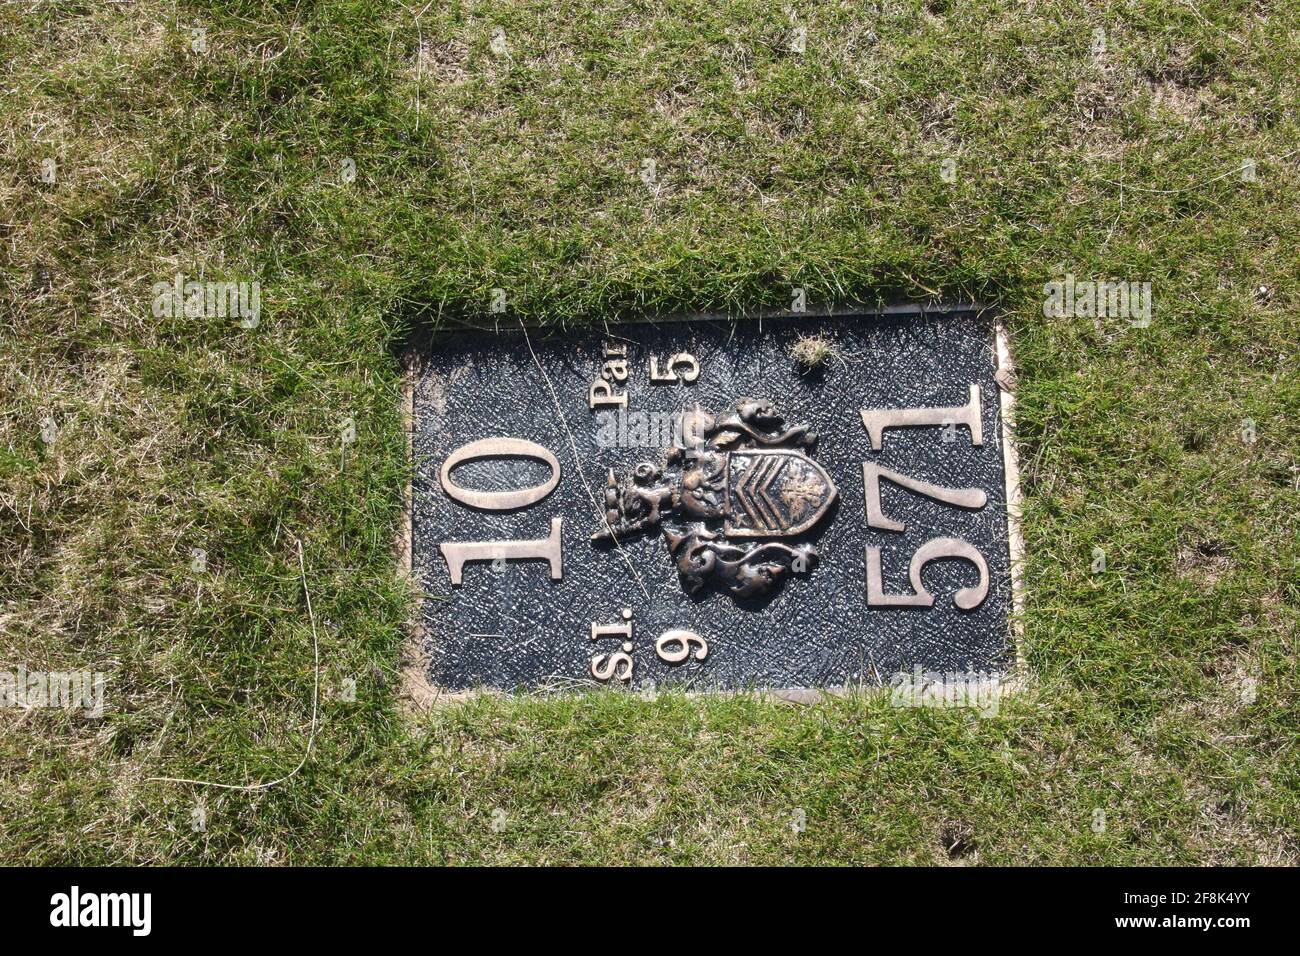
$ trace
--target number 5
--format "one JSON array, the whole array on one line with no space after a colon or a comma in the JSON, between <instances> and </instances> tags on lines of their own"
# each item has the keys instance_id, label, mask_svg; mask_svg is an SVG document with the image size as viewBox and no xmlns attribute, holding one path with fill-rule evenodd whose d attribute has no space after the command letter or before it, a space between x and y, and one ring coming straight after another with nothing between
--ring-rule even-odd
<instances>
[{"instance_id":1,"label":"number 5","mask_svg":"<svg viewBox=\"0 0 1300 956\"><path fill-rule=\"evenodd\" d=\"M972 562L980 573L978 586L961 588L954 596L955 606L966 611L973 610L982 604L987 597L989 585L989 571L984 558L971 544L959 538L936 538L926 543L914 553L909 566L909 577L914 594L892 595L884 593L880 548L872 546L866 546L867 578L867 606L898 607L933 607L935 596L926 590L921 579L922 569L931 561L946 558L959 558Z\"/></svg>"}]
</instances>

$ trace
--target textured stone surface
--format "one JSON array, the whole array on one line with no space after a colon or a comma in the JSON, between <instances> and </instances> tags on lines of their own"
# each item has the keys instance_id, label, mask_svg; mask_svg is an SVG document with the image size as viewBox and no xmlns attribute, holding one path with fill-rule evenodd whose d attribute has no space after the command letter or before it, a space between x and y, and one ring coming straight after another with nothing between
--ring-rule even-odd
<instances>
[{"instance_id":1,"label":"textured stone surface","mask_svg":"<svg viewBox=\"0 0 1300 956\"><path fill-rule=\"evenodd\" d=\"M1007 633L1010 587L1002 444L993 327L966 312L924 316L849 316L731 321L661 322L560 334L529 330L533 352L521 331L471 331L440 336L426 351L415 387L414 563L429 597L422 609L431 683L449 688L553 686L588 682L592 653L616 650L618 641L591 642L590 624L617 624L623 607L633 609L634 684L685 682L696 688L808 688L885 682L900 669L1003 671L1011 658ZM624 557L590 541L608 468L623 473L641 460L660 460L660 448L601 448L596 441L598 417L587 405L588 386L599 373L604 342L628 344L630 410L673 412L696 402L719 415L744 396L770 399L789 425L808 423L821 434L815 457L839 487L839 498L825 519L803 537L821 550L821 563L807 575L786 578L766 599L738 599L711 589L687 596L660 534L624 540ZM441 491L437 472L450 453L467 442L498 435L521 437L552 450L563 472L555 492L533 506L505 513L476 510L454 502ZM987 601L970 613L953 606L952 593L977 581L975 567L963 561L941 560L925 567L924 582L936 599L932 609L867 608L864 545L881 547L886 591L906 594L908 559L921 544L940 536L960 536L977 547L988 563L992 581ZM466 564L463 586L452 588L439 542L545 537L555 514L564 517L564 579L551 581L544 561ZM936 427L888 430L882 451L872 452L859 412L863 407L961 406L973 381L982 391L984 446L975 448L965 428L947 433ZM964 511L883 482L884 513L908 524L903 534L866 528L861 463L868 461L941 486L984 488L990 503L979 511ZM493 459L460 466L453 477L467 489L512 489L542 483L549 470L536 460ZM708 658L670 666L655 657L654 639L669 628L689 628L708 640ZM822 375L803 375L789 352L799 333L830 336L840 356ZM647 362L682 351L693 353L702 369L694 384L652 385Z\"/></svg>"}]
</instances>

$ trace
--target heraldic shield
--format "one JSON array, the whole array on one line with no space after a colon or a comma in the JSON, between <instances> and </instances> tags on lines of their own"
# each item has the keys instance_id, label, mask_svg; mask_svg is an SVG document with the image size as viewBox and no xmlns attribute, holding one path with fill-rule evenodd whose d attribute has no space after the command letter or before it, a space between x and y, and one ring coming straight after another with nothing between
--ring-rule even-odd
<instances>
[{"instance_id":1,"label":"heraldic shield","mask_svg":"<svg viewBox=\"0 0 1300 956\"><path fill-rule=\"evenodd\" d=\"M734 451L727 454L727 498L723 508L726 514L725 534L737 537L792 537L811 529L832 505L837 493L835 485L820 464L798 451L760 449L751 451Z\"/></svg>"},{"instance_id":2,"label":"heraldic shield","mask_svg":"<svg viewBox=\"0 0 1300 956\"><path fill-rule=\"evenodd\" d=\"M768 539L796 537L815 528L836 501L837 489L827 471L811 457L819 438L805 425L786 429L770 402L745 398L737 403L735 410L720 420L698 408L681 413L676 437L662 464L642 462L621 479L610 471L605 492L604 526L592 536L596 541L611 541L653 530L661 531L675 560L684 587L692 594L711 582L736 597L761 597L787 574L808 574L820 558L817 548L806 542L792 546Z\"/></svg>"}]
</instances>

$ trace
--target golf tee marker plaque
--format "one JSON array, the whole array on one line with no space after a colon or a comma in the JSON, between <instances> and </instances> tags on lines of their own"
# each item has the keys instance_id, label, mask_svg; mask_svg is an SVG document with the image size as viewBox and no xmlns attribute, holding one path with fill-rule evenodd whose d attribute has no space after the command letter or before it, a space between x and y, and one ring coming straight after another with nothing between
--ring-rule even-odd
<instances>
[{"instance_id":1,"label":"golf tee marker plaque","mask_svg":"<svg viewBox=\"0 0 1300 956\"><path fill-rule=\"evenodd\" d=\"M998 339L992 321L971 311L897 311L883 314L648 322L577 331L464 329L440 335L421 351L414 375L412 525L413 569L423 590L421 639L431 685L454 690L674 684L700 689L812 689L889 683L890 675L913 669L1004 673L1015 659L1010 639L1012 575Z\"/></svg>"}]
</instances>

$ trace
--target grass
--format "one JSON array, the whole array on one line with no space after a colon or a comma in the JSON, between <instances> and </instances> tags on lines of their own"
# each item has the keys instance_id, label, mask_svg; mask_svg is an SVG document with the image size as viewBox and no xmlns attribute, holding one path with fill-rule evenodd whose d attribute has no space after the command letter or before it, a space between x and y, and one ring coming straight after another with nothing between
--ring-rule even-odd
<instances>
[{"instance_id":1,"label":"grass","mask_svg":"<svg viewBox=\"0 0 1300 956\"><path fill-rule=\"evenodd\" d=\"M0 709L0 845L5 863L1296 863L1300 853L1296 635L1300 601L1300 295L1298 8L1289 2L1164 0L853 4L756 0L388 2L369 0L72 3L19 0L0 6L0 241L0 668L103 670L110 709L101 721L57 710ZM405 474L399 350L410 334L456 316L488 316L496 288L514 315L565 325L675 309L732 311L788 303L796 286L814 303L961 295L1003 305L1019 367L1019 434L1025 471L1028 690L989 719L963 711L897 710L877 696L795 707L757 699L624 695L477 700L410 717L401 703L399 659L412 603L393 550ZM1043 316L1043 285L1061 273L1152 282L1153 324ZM153 316L151 287L175 276L262 283L260 324ZM290 781L255 793L152 781L157 775L251 784L287 774L307 751L315 676L322 701L310 758ZM303 580L318 624L318 672Z\"/></svg>"}]
</instances>

